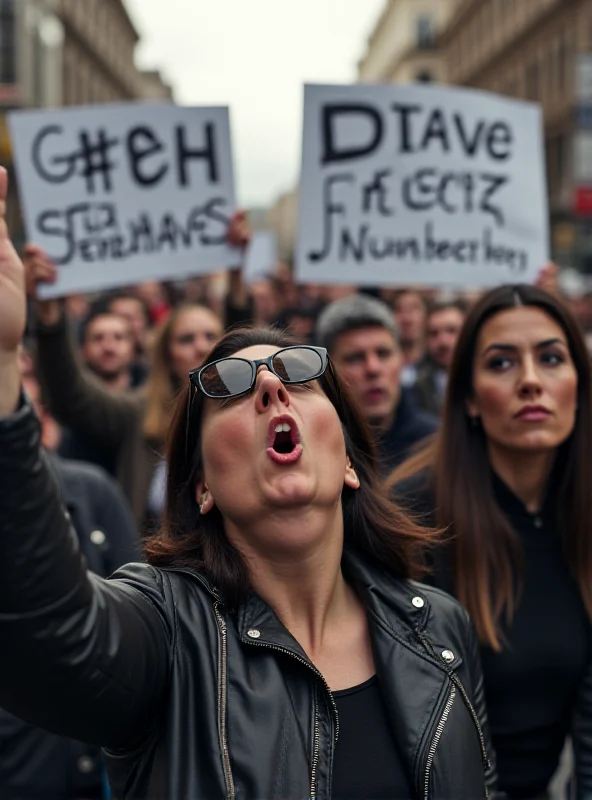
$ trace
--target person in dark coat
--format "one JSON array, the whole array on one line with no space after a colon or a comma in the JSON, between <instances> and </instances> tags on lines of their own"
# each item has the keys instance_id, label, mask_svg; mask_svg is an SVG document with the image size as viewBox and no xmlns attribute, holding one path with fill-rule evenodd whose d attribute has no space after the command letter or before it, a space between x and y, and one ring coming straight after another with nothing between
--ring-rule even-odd
<instances>
[{"instance_id":1,"label":"person in dark coat","mask_svg":"<svg viewBox=\"0 0 592 800\"><path fill-rule=\"evenodd\" d=\"M402 387L400 378L403 362L396 324L391 310L381 301L364 294L352 294L327 306L318 319L315 341L328 349L333 364L348 386L358 404L362 414L371 427L379 453L382 471L386 475L406 458L418 444L438 430L437 418L418 409L412 390Z\"/></svg>"},{"instance_id":2,"label":"person in dark coat","mask_svg":"<svg viewBox=\"0 0 592 800\"><path fill-rule=\"evenodd\" d=\"M41 424L41 433L47 465L59 489L61 500L75 532L88 569L97 575L108 577L125 563L142 560L141 546L131 512L117 484L102 470L94 465L66 460L51 450L59 444L59 428L40 401L40 391L29 354L23 351L21 365L23 387L34 404ZM106 781L101 753L98 747L54 734L28 724L7 711L0 709L0 797L5 800L103 800L106 796Z\"/></svg>"}]
</instances>

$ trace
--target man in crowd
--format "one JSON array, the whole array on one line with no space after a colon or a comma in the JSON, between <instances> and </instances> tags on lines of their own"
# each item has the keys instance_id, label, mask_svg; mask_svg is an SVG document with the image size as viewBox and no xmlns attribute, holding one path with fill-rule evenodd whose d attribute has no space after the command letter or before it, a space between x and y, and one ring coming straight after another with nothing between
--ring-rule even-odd
<instances>
[{"instance_id":1,"label":"man in crowd","mask_svg":"<svg viewBox=\"0 0 592 800\"><path fill-rule=\"evenodd\" d=\"M400 381L403 359L396 326L391 310L382 302L363 294L353 294L329 305L319 317L316 335L317 344L326 347L336 370L349 386L366 420L374 431L383 473L387 474L407 457L415 445L437 430L437 420L414 407L410 390L402 387Z\"/></svg>"},{"instance_id":2,"label":"man in crowd","mask_svg":"<svg viewBox=\"0 0 592 800\"><path fill-rule=\"evenodd\" d=\"M403 386L413 386L417 376L417 368L424 358L425 350L426 301L420 291L410 288L401 290L395 294L393 305L395 318L399 333L399 340L403 361L403 366L401 376L401 382Z\"/></svg>"},{"instance_id":3,"label":"man in crowd","mask_svg":"<svg viewBox=\"0 0 592 800\"><path fill-rule=\"evenodd\" d=\"M146 376L146 366L148 359L148 339L151 322L149 311L143 300L129 292L121 291L113 294L108 298L107 307L110 312L123 317L128 321L134 348L134 360L132 366L132 378L139 386L139 381L143 381Z\"/></svg>"},{"instance_id":4,"label":"man in crowd","mask_svg":"<svg viewBox=\"0 0 592 800\"><path fill-rule=\"evenodd\" d=\"M441 410L446 391L448 374L452 361L457 340L466 316L466 305L461 299L435 302L429 309L426 324L426 341L427 357L418 368L414 391L420 408L437 416Z\"/></svg>"},{"instance_id":5,"label":"man in crowd","mask_svg":"<svg viewBox=\"0 0 592 800\"><path fill-rule=\"evenodd\" d=\"M135 387L131 369L134 358L134 342L128 321L124 316L109 310L102 303L92 308L83 325L82 334L81 354L84 364L112 390L121 390Z\"/></svg>"},{"instance_id":6,"label":"man in crowd","mask_svg":"<svg viewBox=\"0 0 592 800\"><path fill-rule=\"evenodd\" d=\"M132 389L142 384L144 375L134 375L132 368L134 356L134 343L130 330L130 326L126 318L109 310L104 301L100 301L92 307L81 329L81 358L86 367L110 389L115 391ZM95 464L103 468L111 475L116 475L116 452L113 448L66 428L63 433L60 454L66 458Z\"/></svg>"}]
</instances>

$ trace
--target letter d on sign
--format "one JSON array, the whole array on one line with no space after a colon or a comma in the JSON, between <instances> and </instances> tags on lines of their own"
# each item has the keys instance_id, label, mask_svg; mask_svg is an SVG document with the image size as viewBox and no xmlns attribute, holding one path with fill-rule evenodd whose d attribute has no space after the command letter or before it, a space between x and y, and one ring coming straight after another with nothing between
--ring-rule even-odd
<instances>
[{"instance_id":1,"label":"letter d on sign","mask_svg":"<svg viewBox=\"0 0 592 800\"><path fill-rule=\"evenodd\" d=\"M382 116L376 108L367 104L355 103L350 104L327 104L322 107L322 124L323 148L322 163L324 164L360 158L373 152L381 144L384 128ZM366 116L371 126L371 136L367 141L355 146L344 147L340 148L336 142L336 120L350 116Z\"/></svg>"}]
</instances>

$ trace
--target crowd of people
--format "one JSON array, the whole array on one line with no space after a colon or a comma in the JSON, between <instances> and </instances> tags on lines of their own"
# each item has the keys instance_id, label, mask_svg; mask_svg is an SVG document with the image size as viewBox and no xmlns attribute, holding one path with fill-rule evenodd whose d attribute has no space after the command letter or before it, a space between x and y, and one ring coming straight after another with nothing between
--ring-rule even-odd
<instances>
[{"instance_id":1,"label":"crowd of people","mask_svg":"<svg viewBox=\"0 0 592 800\"><path fill-rule=\"evenodd\" d=\"M34 243L17 256L0 219L0 629L0 796L9 800L139 798L334 798L340 800L500 797L509 800L592 799L592 391L585 302L560 295L557 267L542 268L537 286L504 286L485 292L440 292L424 289L297 285L288 264L249 287L237 267L209 278L137 286L89 297L42 300L38 286L56 279L56 267ZM249 220L240 212L227 232L239 261L250 241Z\"/></svg>"}]
</instances>

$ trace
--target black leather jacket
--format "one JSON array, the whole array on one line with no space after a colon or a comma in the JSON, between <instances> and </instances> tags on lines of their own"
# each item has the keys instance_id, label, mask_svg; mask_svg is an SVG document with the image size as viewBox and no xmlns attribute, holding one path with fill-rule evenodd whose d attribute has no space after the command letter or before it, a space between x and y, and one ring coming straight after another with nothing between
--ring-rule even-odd
<instances>
[{"instance_id":1,"label":"black leather jacket","mask_svg":"<svg viewBox=\"0 0 592 800\"><path fill-rule=\"evenodd\" d=\"M36 420L26 402L16 414L0 422L0 704L35 724L105 747L113 789L116 797L191 800L227 798L300 800L331 797L333 751L338 735L338 721L332 696L322 677L267 604L254 595L232 615L203 577L188 570L162 570L138 564L123 569L109 582L87 572L49 472L40 453ZM467 615L449 595L420 585L394 579L352 554L344 555L344 570L367 608L377 673L395 734L418 797L472 800L485 797L495 786L477 647Z\"/></svg>"}]
</instances>

